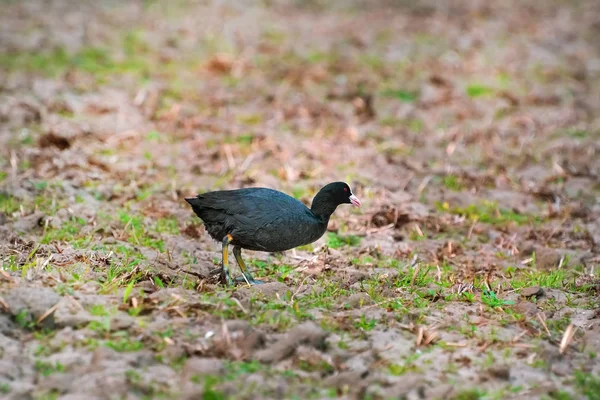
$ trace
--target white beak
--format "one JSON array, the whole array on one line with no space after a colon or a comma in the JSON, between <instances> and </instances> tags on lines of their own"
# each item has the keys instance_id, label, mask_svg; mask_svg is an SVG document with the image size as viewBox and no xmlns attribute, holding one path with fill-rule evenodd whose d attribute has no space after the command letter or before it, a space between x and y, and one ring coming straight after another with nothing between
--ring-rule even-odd
<instances>
[{"instance_id":1,"label":"white beak","mask_svg":"<svg viewBox=\"0 0 600 400\"><path fill-rule=\"evenodd\" d=\"M357 197L352 194L352 195L349 196L349 199L352 205L358 207L362 206L360 201Z\"/></svg>"}]
</instances>

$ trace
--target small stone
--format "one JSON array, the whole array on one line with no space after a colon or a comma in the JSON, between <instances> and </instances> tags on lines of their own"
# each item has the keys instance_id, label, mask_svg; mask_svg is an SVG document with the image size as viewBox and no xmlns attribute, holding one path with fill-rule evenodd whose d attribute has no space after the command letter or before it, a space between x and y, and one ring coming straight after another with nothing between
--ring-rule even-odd
<instances>
[{"instance_id":1,"label":"small stone","mask_svg":"<svg viewBox=\"0 0 600 400\"><path fill-rule=\"evenodd\" d=\"M368 305L373 303L372 299L365 293L356 293L354 294L353 294L347 299L346 304L349 308L359 308L363 306Z\"/></svg>"},{"instance_id":2,"label":"small stone","mask_svg":"<svg viewBox=\"0 0 600 400\"><path fill-rule=\"evenodd\" d=\"M541 287L537 286L530 286L532 287L528 287L521 289L520 294L524 297L530 297L535 296L537 297L542 295L543 291Z\"/></svg>"},{"instance_id":3,"label":"small stone","mask_svg":"<svg viewBox=\"0 0 600 400\"><path fill-rule=\"evenodd\" d=\"M300 345L309 346L318 349L323 349L325 346L325 342L328 335L321 327L312 322L307 322L293 328L283 337L278 341L265 349L257 352L256 357L259 361L267 363L276 362L280 361L292 355Z\"/></svg>"},{"instance_id":4,"label":"small stone","mask_svg":"<svg viewBox=\"0 0 600 400\"><path fill-rule=\"evenodd\" d=\"M335 375L329 377L324 381L324 385L330 387L342 388L346 387L350 388L360 384L368 374L368 370L363 372L361 371L345 371Z\"/></svg>"},{"instance_id":5,"label":"small stone","mask_svg":"<svg viewBox=\"0 0 600 400\"><path fill-rule=\"evenodd\" d=\"M538 310L537 306L533 303L528 301L519 301L521 302L517 303L514 307L517 312L530 316L536 315L538 311Z\"/></svg>"},{"instance_id":6,"label":"small stone","mask_svg":"<svg viewBox=\"0 0 600 400\"><path fill-rule=\"evenodd\" d=\"M13 224L13 229L18 232L23 232L23 233L31 231L37 227L41 226L42 221L45 216L45 214L41 212L36 212L36 213L29 215L18 220Z\"/></svg>"},{"instance_id":7,"label":"small stone","mask_svg":"<svg viewBox=\"0 0 600 400\"><path fill-rule=\"evenodd\" d=\"M62 298L54 313L54 317L57 327L79 327L84 326L96 319L96 318L86 311L76 306L73 302L69 301L65 298Z\"/></svg>"},{"instance_id":8,"label":"small stone","mask_svg":"<svg viewBox=\"0 0 600 400\"><path fill-rule=\"evenodd\" d=\"M387 389L385 393L385 398L424 398L426 385L422 376L416 373L408 373L403 375L401 381Z\"/></svg>"},{"instance_id":9,"label":"small stone","mask_svg":"<svg viewBox=\"0 0 600 400\"><path fill-rule=\"evenodd\" d=\"M567 376L571 374L572 370L567 363L561 362L559 363L553 363L551 367L551 370L555 375L560 376Z\"/></svg>"},{"instance_id":10,"label":"small stone","mask_svg":"<svg viewBox=\"0 0 600 400\"><path fill-rule=\"evenodd\" d=\"M550 248L540 247L536 249L536 267L543 270L547 270L555 268L559 265L561 257L560 253L554 249Z\"/></svg>"},{"instance_id":11,"label":"small stone","mask_svg":"<svg viewBox=\"0 0 600 400\"><path fill-rule=\"evenodd\" d=\"M510 368L506 366L497 366L489 369L488 372L490 376L495 378L505 380L509 380L510 378Z\"/></svg>"},{"instance_id":12,"label":"small stone","mask_svg":"<svg viewBox=\"0 0 600 400\"><path fill-rule=\"evenodd\" d=\"M61 297L49 288L18 287L6 292L0 292L0 296L4 298L9 308L9 312L15 317L23 313L23 318L28 319L32 322L36 321L50 310L61 300ZM42 325L47 328L51 329L55 328L54 312L50 312L42 321Z\"/></svg>"},{"instance_id":13,"label":"small stone","mask_svg":"<svg viewBox=\"0 0 600 400\"><path fill-rule=\"evenodd\" d=\"M284 284L280 282L266 282L268 283L253 285L249 287L245 285L245 286L240 287L234 292L233 297L234 297L241 301L250 299L252 297L262 297L266 299L283 298L290 288Z\"/></svg>"}]
</instances>

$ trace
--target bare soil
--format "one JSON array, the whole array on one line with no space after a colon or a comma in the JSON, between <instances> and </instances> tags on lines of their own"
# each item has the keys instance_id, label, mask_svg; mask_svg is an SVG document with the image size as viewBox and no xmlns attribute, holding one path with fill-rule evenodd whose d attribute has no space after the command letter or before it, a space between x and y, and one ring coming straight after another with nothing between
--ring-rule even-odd
<instances>
[{"instance_id":1,"label":"bare soil","mask_svg":"<svg viewBox=\"0 0 600 400\"><path fill-rule=\"evenodd\" d=\"M289 398L442 399L600 399L600 55L600 2L594 0L504 1L261 1L23 1L3 1L0 16L0 387L0 397L10 399ZM209 190L263 185L289 193L308 204L321 186L335 180L346 180L363 203L363 208L338 207L325 236L312 245L281 254L244 252L246 261L264 286L225 288L211 274L220 261L219 244L212 241L182 198Z\"/></svg>"}]
</instances>

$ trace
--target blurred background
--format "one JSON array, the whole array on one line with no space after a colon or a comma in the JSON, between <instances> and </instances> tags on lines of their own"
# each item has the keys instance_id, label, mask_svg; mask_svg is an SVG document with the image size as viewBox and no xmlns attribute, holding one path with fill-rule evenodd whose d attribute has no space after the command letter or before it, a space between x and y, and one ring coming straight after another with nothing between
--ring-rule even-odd
<instances>
[{"instance_id":1,"label":"blurred background","mask_svg":"<svg viewBox=\"0 0 600 400\"><path fill-rule=\"evenodd\" d=\"M216 189L255 186L277 187L308 203L318 188L332 180L347 180L372 211L355 218L343 216L344 230L360 232L398 222L398 213L424 219L433 210L475 217L496 208L523 214L538 213L574 199L577 210L595 204L598 196L600 75L598 4L593 1L564 2L404 1L271 1L257 2L231 1L134 1L130 2L10 1L4 4L2 16L1 100L3 213L27 213L49 206L52 213L66 206L82 208L77 212L93 219L98 210L131 207L148 215L152 212L189 220L182 196Z\"/></svg>"},{"instance_id":2,"label":"blurred background","mask_svg":"<svg viewBox=\"0 0 600 400\"><path fill-rule=\"evenodd\" d=\"M504 278L534 264L541 269L573 265L572 286L589 284L600 253L600 4L597 0L419 1L152 1L2 1L0 16L0 226L2 266L18 283L21 277L71 293L87 281L97 281L106 294L134 283L211 291L177 269L186 265L206 272L219 254L182 197L212 190L256 186L277 188L309 204L318 189L330 181L346 180L364 205L360 210L341 207L330 223L330 233L313 245L297 250L301 260L311 259L325 245L334 250L309 268L320 273L333 265L353 268L390 267L418 257L450 277L447 287L481 277L500 280L498 285L512 291ZM269 255L249 253L259 274L297 288L305 286L305 276L289 266L293 258L259 262ZM77 278L65 278L52 265L69 266ZM560 289L567 274L563 268L551 285ZM327 276L352 285L351 273ZM419 274L411 269L412 285ZM562 334L565 324L555 327Z\"/></svg>"},{"instance_id":3,"label":"blurred background","mask_svg":"<svg viewBox=\"0 0 600 400\"><path fill-rule=\"evenodd\" d=\"M418 194L417 200L445 200L436 182L455 189L484 181L499 189L540 187L566 170L599 171L595 148L582 144L597 140L600 60L594 37L598 32L598 7L595 2L486 2L478 1L434 2L382 1L378 2L276 1L255 2L154 1L112 2L27 1L6 3L2 17L2 64L3 173L40 182L62 181L99 200L153 195L171 197L218 188L256 185L276 187L308 200L320 185L337 178L368 189L367 197L383 191ZM35 195L35 188L20 188Z\"/></svg>"}]
</instances>

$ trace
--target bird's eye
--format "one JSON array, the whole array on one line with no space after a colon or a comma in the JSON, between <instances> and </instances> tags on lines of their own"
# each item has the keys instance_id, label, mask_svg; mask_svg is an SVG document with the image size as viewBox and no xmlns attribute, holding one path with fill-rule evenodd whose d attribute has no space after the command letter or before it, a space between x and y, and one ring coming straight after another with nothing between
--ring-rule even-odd
<instances>
[{"instance_id":1,"label":"bird's eye","mask_svg":"<svg viewBox=\"0 0 600 400\"><path fill-rule=\"evenodd\" d=\"M346 188L342 189L346 192L348 191L348 188Z\"/></svg>"}]
</instances>

